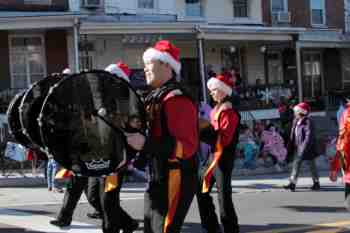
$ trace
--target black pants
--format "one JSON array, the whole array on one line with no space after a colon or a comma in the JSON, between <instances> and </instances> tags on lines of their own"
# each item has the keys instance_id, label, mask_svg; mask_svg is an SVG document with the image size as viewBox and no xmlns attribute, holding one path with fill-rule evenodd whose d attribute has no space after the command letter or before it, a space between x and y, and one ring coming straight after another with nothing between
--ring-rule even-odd
<instances>
[{"instance_id":1,"label":"black pants","mask_svg":"<svg viewBox=\"0 0 350 233\"><path fill-rule=\"evenodd\" d=\"M350 194L349 196L350 192L350 183L345 183L345 189L344 187L345 195L345 206L350 212Z\"/></svg>"},{"instance_id":2,"label":"black pants","mask_svg":"<svg viewBox=\"0 0 350 233\"><path fill-rule=\"evenodd\" d=\"M319 182L319 176L317 168L315 159L309 160L302 160L304 159L300 156L295 155L294 157L293 166L290 178L290 182L296 184L300 171L301 167L303 163L307 163L309 166L312 177L314 183L317 182Z\"/></svg>"},{"instance_id":3,"label":"black pants","mask_svg":"<svg viewBox=\"0 0 350 233\"><path fill-rule=\"evenodd\" d=\"M103 233L117 233L121 229L128 229L132 224L135 220L128 215L122 208L120 205L120 191L122 186L123 180L123 174L118 174L118 184L117 188L113 190L108 192L104 192L105 182L105 178L100 178L100 187L102 203L103 216L102 221L102 227Z\"/></svg>"},{"instance_id":4,"label":"black pants","mask_svg":"<svg viewBox=\"0 0 350 233\"><path fill-rule=\"evenodd\" d=\"M71 222L74 211L83 191L84 191L90 204L94 207L96 211L101 212L102 210L100 199L99 190L99 184L98 179L100 178L91 177L71 176L68 186L64 195L63 203L60 211L58 215L57 219L64 222Z\"/></svg>"},{"instance_id":5,"label":"black pants","mask_svg":"<svg viewBox=\"0 0 350 233\"><path fill-rule=\"evenodd\" d=\"M147 233L179 233L180 231L195 194L197 179L197 166L194 158L188 160L184 160L179 163L177 168L166 169L165 172L171 172L172 169L179 169L181 176L179 199L178 204L175 209L173 220L168 227L166 232L164 230L165 221L169 210L168 205L169 191L168 187L169 183L169 176L164 180L160 181L156 181L151 178L146 192L144 198L144 232Z\"/></svg>"},{"instance_id":6,"label":"black pants","mask_svg":"<svg viewBox=\"0 0 350 233\"><path fill-rule=\"evenodd\" d=\"M208 193L202 193L202 187L203 179L200 179L200 183L197 192L197 198L201 221L202 227L207 230L208 233L216 233L220 227L217 216L215 212L215 206L213 202L213 199L210 194L212 188L215 182L217 188L221 222L224 228L224 233L238 233L239 231L238 218L234 206L232 199L231 177L234 164L234 159L233 155L229 154L223 154L219 161L217 166L214 171L214 174L211 181L210 188ZM202 178L213 159L209 159L205 166L200 169Z\"/></svg>"}]
</instances>

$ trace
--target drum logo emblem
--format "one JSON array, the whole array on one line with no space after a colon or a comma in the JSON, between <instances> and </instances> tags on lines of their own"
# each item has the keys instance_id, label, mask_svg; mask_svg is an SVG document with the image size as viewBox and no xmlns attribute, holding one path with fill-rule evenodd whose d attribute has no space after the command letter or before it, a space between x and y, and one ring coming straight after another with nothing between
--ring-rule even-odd
<instances>
[{"instance_id":1,"label":"drum logo emblem","mask_svg":"<svg viewBox=\"0 0 350 233\"><path fill-rule=\"evenodd\" d=\"M109 168L110 164L111 161L109 160L105 161L107 160L100 159L98 160L94 160L87 162L85 162L86 166L89 170L100 170L104 169Z\"/></svg>"}]
</instances>

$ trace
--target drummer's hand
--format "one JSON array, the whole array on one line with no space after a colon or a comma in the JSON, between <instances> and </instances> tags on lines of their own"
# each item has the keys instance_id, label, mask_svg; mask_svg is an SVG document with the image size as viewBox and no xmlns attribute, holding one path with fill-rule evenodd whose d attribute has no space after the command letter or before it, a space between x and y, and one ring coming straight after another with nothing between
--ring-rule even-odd
<instances>
[{"instance_id":1,"label":"drummer's hand","mask_svg":"<svg viewBox=\"0 0 350 233\"><path fill-rule=\"evenodd\" d=\"M142 150L143 147L145 143L146 138L145 137L145 136L140 133L125 133L125 135L127 139L127 143L134 149L139 151Z\"/></svg>"},{"instance_id":2,"label":"drummer's hand","mask_svg":"<svg viewBox=\"0 0 350 233\"><path fill-rule=\"evenodd\" d=\"M335 171L331 171L329 175L329 179L333 182L336 182L337 180L337 172Z\"/></svg>"}]
</instances>

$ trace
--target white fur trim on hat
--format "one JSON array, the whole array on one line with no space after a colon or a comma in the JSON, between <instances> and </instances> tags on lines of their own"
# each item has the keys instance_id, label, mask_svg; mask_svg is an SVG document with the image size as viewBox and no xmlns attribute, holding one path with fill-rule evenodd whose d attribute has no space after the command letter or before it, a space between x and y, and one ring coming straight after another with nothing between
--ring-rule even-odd
<instances>
[{"instance_id":1,"label":"white fur trim on hat","mask_svg":"<svg viewBox=\"0 0 350 233\"><path fill-rule=\"evenodd\" d=\"M293 111L298 114L300 114L300 113L304 115L307 115L308 113L308 111L302 108L297 105L293 107Z\"/></svg>"},{"instance_id":2,"label":"white fur trim on hat","mask_svg":"<svg viewBox=\"0 0 350 233\"><path fill-rule=\"evenodd\" d=\"M128 82L130 82L129 78L122 69L121 69L115 64L112 64L108 65L105 69L105 71L107 71L113 74L116 74L117 76L122 78Z\"/></svg>"},{"instance_id":3,"label":"white fur trim on hat","mask_svg":"<svg viewBox=\"0 0 350 233\"><path fill-rule=\"evenodd\" d=\"M71 74L72 73L70 69L69 68L65 68L62 72L62 74Z\"/></svg>"},{"instance_id":4,"label":"white fur trim on hat","mask_svg":"<svg viewBox=\"0 0 350 233\"><path fill-rule=\"evenodd\" d=\"M219 89L228 95L231 96L232 92L232 88L220 80L214 77L213 77L208 80L207 85L208 89L211 90L216 88Z\"/></svg>"},{"instance_id":5,"label":"white fur trim on hat","mask_svg":"<svg viewBox=\"0 0 350 233\"><path fill-rule=\"evenodd\" d=\"M165 52L162 52L158 50L153 48L150 48L146 50L143 55L143 60L145 63L150 61L153 60L159 60L170 65L172 67L176 74L179 74L181 69L181 63L172 57L169 53Z\"/></svg>"}]
</instances>

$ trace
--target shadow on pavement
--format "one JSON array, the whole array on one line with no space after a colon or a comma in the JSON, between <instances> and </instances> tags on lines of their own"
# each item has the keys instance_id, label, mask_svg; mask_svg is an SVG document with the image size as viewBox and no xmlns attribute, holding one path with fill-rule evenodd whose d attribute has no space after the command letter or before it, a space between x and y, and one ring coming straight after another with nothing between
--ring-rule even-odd
<instances>
[{"instance_id":1,"label":"shadow on pavement","mask_svg":"<svg viewBox=\"0 0 350 233\"><path fill-rule=\"evenodd\" d=\"M317 232L331 232L331 229L338 233L343 232L350 232L350 230L345 228L337 227L326 226L322 226L303 224L277 224L272 223L267 225L240 225L240 233L274 233L283 232L294 233ZM182 228L182 233L202 233L200 224L196 223L185 223Z\"/></svg>"},{"instance_id":2,"label":"shadow on pavement","mask_svg":"<svg viewBox=\"0 0 350 233\"><path fill-rule=\"evenodd\" d=\"M327 213L333 213L337 212L346 213L348 212L345 207L324 206L296 206L290 205L288 206L281 206L281 208L289 209L294 211L301 212L310 212Z\"/></svg>"}]
</instances>

